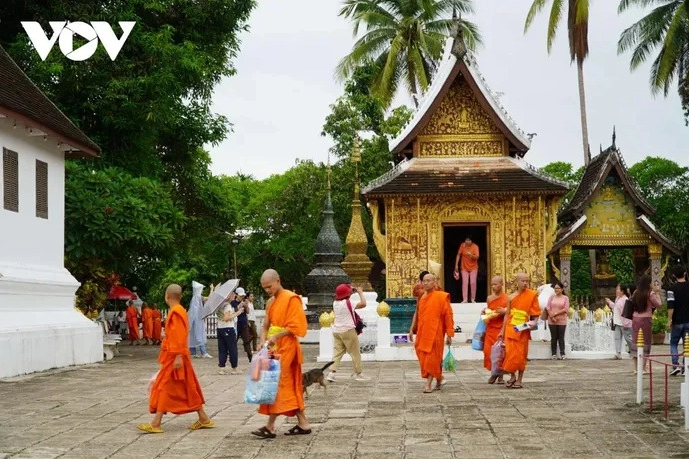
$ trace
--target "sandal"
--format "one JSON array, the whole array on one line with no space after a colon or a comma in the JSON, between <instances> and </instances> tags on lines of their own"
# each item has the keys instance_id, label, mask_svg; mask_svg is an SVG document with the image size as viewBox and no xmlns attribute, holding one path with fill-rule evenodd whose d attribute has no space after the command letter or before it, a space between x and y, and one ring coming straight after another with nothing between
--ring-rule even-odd
<instances>
[{"instance_id":1,"label":"sandal","mask_svg":"<svg viewBox=\"0 0 689 459\"><path fill-rule=\"evenodd\" d=\"M431 393L434 391L430 388L424 388L423 393Z\"/></svg>"},{"instance_id":2,"label":"sandal","mask_svg":"<svg viewBox=\"0 0 689 459\"><path fill-rule=\"evenodd\" d=\"M306 435L311 434L312 430L313 429L304 429L299 426L300 425L296 425L290 429L286 432L283 434L288 436L297 435Z\"/></svg>"},{"instance_id":3,"label":"sandal","mask_svg":"<svg viewBox=\"0 0 689 459\"><path fill-rule=\"evenodd\" d=\"M136 426L137 428L138 429L146 433L163 433L163 430L159 427L153 427L150 423L146 423L144 424L140 424Z\"/></svg>"},{"instance_id":4,"label":"sandal","mask_svg":"<svg viewBox=\"0 0 689 459\"><path fill-rule=\"evenodd\" d=\"M520 384L516 383L513 384L508 387L511 389L521 389L524 387Z\"/></svg>"},{"instance_id":5,"label":"sandal","mask_svg":"<svg viewBox=\"0 0 689 459\"><path fill-rule=\"evenodd\" d=\"M193 430L206 429L214 427L215 425L214 421L210 420L209 421L208 423L203 423L198 420L188 427L189 430Z\"/></svg>"},{"instance_id":6,"label":"sandal","mask_svg":"<svg viewBox=\"0 0 689 459\"><path fill-rule=\"evenodd\" d=\"M516 383L516 379L514 380L510 380L504 383L506 388L510 388Z\"/></svg>"},{"instance_id":7,"label":"sandal","mask_svg":"<svg viewBox=\"0 0 689 459\"><path fill-rule=\"evenodd\" d=\"M488 384L494 384L498 378L498 376L496 375L494 375L490 377L488 381Z\"/></svg>"},{"instance_id":8,"label":"sandal","mask_svg":"<svg viewBox=\"0 0 689 459\"><path fill-rule=\"evenodd\" d=\"M251 432L251 434L261 438L264 439L269 439L276 438L276 434L275 433L270 431L267 427L264 426L257 430Z\"/></svg>"},{"instance_id":9,"label":"sandal","mask_svg":"<svg viewBox=\"0 0 689 459\"><path fill-rule=\"evenodd\" d=\"M496 383L499 385L504 385L505 383L506 382L502 379L498 379Z\"/></svg>"},{"instance_id":10,"label":"sandal","mask_svg":"<svg viewBox=\"0 0 689 459\"><path fill-rule=\"evenodd\" d=\"M434 388L434 390L440 391L446 384L448 380L444 379L442 381L438 382Z\"/></svg>"}]
</instances>

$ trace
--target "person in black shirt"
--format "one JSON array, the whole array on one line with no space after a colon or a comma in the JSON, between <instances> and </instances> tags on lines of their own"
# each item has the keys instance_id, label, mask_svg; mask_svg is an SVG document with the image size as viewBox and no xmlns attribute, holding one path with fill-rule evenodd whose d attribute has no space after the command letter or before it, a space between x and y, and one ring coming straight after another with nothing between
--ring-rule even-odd
<instances>
[{"instance_id":1,"label":"person in black shirt","mask_svg":"<svg viewBox=\"0 0 689 459\"><path fill-rule=\"evenodd\" d=\"M684 367L679 366L678 344L681 339L684 343L684 337L689 331L689 286L686 270L683 266L679 265L673 269L673 274L677 281L667 292L668 322L668 329L671 333L670 342L670 349L672 356L673 369L671 370L670 375L674 376L680 373L684 373Z\"/></svg>"},{"instance_id":2,"label":"person in black shirt","mask_svg":"<svg viewBox=\"0 0 689 459\"><path fill-rule=\"evenodd\" d=\"M253 353L251 346L251 335L248 318L246 312L248 305L247 306L246 292L242 287L238 287L235 291L237 298L231 303L233 308L238 312L241 310L241 314L237 317L237 340L242 339L243 343L243 347L248 357L249 362L251 362Z\"/></svg>"}]
</instances>

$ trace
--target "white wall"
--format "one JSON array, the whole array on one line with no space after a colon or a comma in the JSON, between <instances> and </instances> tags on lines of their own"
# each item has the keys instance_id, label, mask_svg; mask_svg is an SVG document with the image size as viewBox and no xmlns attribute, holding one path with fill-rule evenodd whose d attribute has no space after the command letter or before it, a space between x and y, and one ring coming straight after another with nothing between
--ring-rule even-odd
<instances>
[{"instance_id":1,"label":"white wall","mask_svg":"<svg viewBox=\"0 0 689 459\"><path fill-rule=\"evenodd\" d=\"M2 204L2 185L0 184L0 378L67 366L97 362L103 360L102 329L74 308L75 293L80 284L64 267L64 152L57 148L57 139L49 137L45 140L40 136L30 136L22 124L13 129L14 119L0 117L0 150L4 147L18 153L19 177L19 212L6 211ZM36 217L35 200L35 159L48 163L48 220ZM0 157L0 183L3 178L2 161Z\"/></svg>"},{"instance_id":2,"label":"white wall","mask_svg":"<svg viewBox=\"0 0 689 459\"><path fill-rule=\"evenodd\" d=\"M49 137L45 142L42 136L29 136L23 125L13 128L14 119L9 118L0 118L0 150L4 147L18 153L19 167L19 213L5 210L0 199L0 264L9 263L16 263L24 265L41 265L56 268L63 268L64 230L64 152L57 148L57 140ZM36 217L36 200L35 165L36 159L48 163L48 220ZM2 162L0 158L0 182L2 179Z\"/></svg>"}]
</instances>

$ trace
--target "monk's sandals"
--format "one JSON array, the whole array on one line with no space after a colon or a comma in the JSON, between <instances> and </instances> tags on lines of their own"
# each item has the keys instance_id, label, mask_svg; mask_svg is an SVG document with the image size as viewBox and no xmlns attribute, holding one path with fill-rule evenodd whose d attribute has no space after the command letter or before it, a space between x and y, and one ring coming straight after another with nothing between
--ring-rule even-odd
<instances>
[{"instance_id":1,"label":"monk's sandals","mask_svg":"<svg viewBox=\"0 0 689 459\"><path fill-rule=\"evenodd\" d=\"M153 426L149 423L144 423L146 424L141 424L137 425L137 429L138 429L146 433L152 433L150 434L157 433L163 433L163 430L159 427L155 427Z\"/></svg>"},{"instance_id":2,"label":"monk's sandals","mask_svg":"<svg viewBox=\"0 0 689 459\"><path fill-rule=\"evenodd\" d=\"M210 419L208 423L202 423L198 420L188 427L189 430L197 430L210 428L214 427L215 423L211 420Z\"/></svg>"}]
</instances>

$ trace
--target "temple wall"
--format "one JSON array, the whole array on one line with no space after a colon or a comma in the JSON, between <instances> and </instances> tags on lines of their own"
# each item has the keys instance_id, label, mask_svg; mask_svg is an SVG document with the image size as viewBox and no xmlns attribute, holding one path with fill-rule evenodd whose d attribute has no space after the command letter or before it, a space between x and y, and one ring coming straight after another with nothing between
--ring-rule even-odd
<instances>
[{"instance_id":1,"label":"temple wall","mask_svg":"<svg viewBox=\"0 0 689 459\"><path fill-rule=\"evenodd\" d=\"M517 273L525 272L531 275L533 285L540 285L547 280L545 263L547 250L551 247L555 232L555 216L559 200L547 197L522 195L494 197L478 196L474 197L438 196L404 196L385 198L386 246L385 250L387 290L387 297L410 297L419 272L425 269L440 275L443 271L444 224L488 224L488 247L480 247L482 257L488 256L488 276L501 275L505 277L507 285L511 286ZM442 286L444 280L441 274L439 280Z\"/></svg>"}]
</instances>

